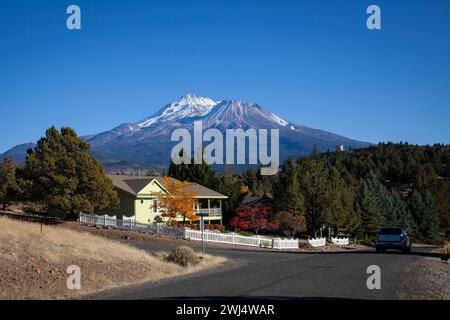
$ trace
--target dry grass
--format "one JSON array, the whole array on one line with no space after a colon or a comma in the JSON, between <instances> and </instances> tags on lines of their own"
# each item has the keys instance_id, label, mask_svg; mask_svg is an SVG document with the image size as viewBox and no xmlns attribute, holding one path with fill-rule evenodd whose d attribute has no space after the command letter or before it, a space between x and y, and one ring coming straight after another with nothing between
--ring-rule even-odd
<instances>
[{"instance_id":1,"label":"dry grass","mask_svg":"<svg viewBox=\"0 0 450 320\"><path fill-rule=\"evenodd\" d=\"M146 252L132 248L114 241L102 238L85 233L80 233L60 228L44 226L42 234L40 231L40 225L33 223L16 221L5 218L0 218L0 224L2 231L0 235L1 244L0 253L0 258L4 259L13 256L19 259L38 254L44 259L56 263L63 261L73 260L82 257L88 260L107 262L127 261L146 262L150 262L149 258L151 258Z\"/></svg>"},{"instance_id":2,"label":"dry grass","mask_svg":"<svg viewBox=\"0 0 450 320\"><path fill-rule=\"evenodd\" d=\"M0 216L0 299L40 299L73 298L105 289L141 282L157 280L194 272L205 268L219 265L225 262L225 258L206 256L198 265L185 268L163 260L162 255L153 255L125 244L88 233L70 230L63 228L44 226L42 234L39 224L17 221L6 218ZM81 269L81 290L67 290L66 281L69 276L65 271L69 265L78 265Z\"/></svg>"}]
</instances>

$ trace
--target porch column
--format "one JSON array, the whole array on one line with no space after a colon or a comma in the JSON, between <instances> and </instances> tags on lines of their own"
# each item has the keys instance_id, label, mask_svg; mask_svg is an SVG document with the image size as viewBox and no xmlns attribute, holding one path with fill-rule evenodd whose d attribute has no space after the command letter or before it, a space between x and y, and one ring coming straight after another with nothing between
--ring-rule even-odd
<instances>
[{"instance_id":1,"label":"porch column","mask_svg":"<svg viewBox=\"0 0 450 320\"><path fill-rule=\"evenodd\" d=\"M208 199L208 216L211 216L210 199Z\"/></svg>"},{"instance_id":2,"label":"porch column","mask_svg":"<svg viewBox=\"0 0 450 320\"><path fill-rule=\"evenodd\" d=\"M223 219L222 205L222 201L223 200L219 199L219 205L221 216L220 221L220 225L224 224L222 223Z\"/></svg>"}]
</instances>

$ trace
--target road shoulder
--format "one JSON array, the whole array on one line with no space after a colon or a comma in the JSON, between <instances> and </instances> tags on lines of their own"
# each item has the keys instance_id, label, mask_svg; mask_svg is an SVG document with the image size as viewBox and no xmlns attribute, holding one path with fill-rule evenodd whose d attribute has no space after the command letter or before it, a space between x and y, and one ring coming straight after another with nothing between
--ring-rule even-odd
<instances>
[{"instance_id":1,"label":"road shoulder","mask_svg":"<svg viewBox=\"0 0 450 320\"><path fill-rule=\"evenodd\" d=\"M406 268L399 288L397 292L397 298L404 300L450 300L450 264L442 263L439 258L431 258L427 257L417 260Z\"/></svg>"}]
</instances>

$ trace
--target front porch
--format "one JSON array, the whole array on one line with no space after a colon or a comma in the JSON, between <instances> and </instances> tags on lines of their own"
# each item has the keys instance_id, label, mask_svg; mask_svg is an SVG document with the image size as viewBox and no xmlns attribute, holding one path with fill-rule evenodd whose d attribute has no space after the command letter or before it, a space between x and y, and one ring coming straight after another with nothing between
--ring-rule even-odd
<instances>
[{"instance_id":1,"label":"front porch","mask_svg":"<svg viewBox=\"0 0 450 320\"><path fill-rule=\"evenodd\" d=\"M196 199L196 202L195 209L197 213L204 213L208 214L209 217L222 217L222 200L220 199L207 199L199 198L201 199Z\"/></svg>"},{"instance_id":2,"label":"front porch","mask_svg":"<svg viewBox=\"0 0 450 320\"><path fill-rule=\"evenodd\" d=\"M195 209L197 213L204 213L208 214L208 217L222 217L222 200L220 199L203 198L200 198L196 199L196 204Z\"/></svg>"},{"instance_id":3,"label":"front porch","mask_svg":"<svg viewBox=\"0 0 450 320\"><path fill-rule=\"evenodd\" d=\"M207 216L203 219L209 223L214 221L222 224L222 199L200 198L196 199L195 212L198 213L207 214ZM198 221L189 221L189 223L194 223Z\"/></svg>"}]
</instances>

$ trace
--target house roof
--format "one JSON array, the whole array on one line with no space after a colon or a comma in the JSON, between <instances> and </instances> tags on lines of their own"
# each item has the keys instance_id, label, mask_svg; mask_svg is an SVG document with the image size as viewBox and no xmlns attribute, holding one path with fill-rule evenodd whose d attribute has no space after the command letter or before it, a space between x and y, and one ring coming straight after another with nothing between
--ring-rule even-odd
<instances>
[{"instance_id":1,"label":"house roof","mask_svg":"<svg viewBox=\"0 0 450 320\"><path fill-rule=\"evenodd\" d=\"M255 205L259 203L269 204L273 203L273 197L265 195L261 196L254 196L250 197L250 196L244 198L242 202L242 204L247 205Z\"/></svg>"},{"instance_id":2,"label":"house roof","mask_svg":"<svg viewBox=\"0 0 450 320\"><path fill-rule=\"evenodd\" d=\"M164 178L159 176L151 177L144 177L121 175L109 175L115 187L121 190L131 194L137 196L139 192L145 188L149 184L153 181L156 180L161 186L165 187ZM189 188L195 195L195 197L201 198L204 197L210 197L226 199L227 196L196 183L190 183ZM170 177L171 181L178 182L178 180Z\"/></svg>"}]
</instances>

